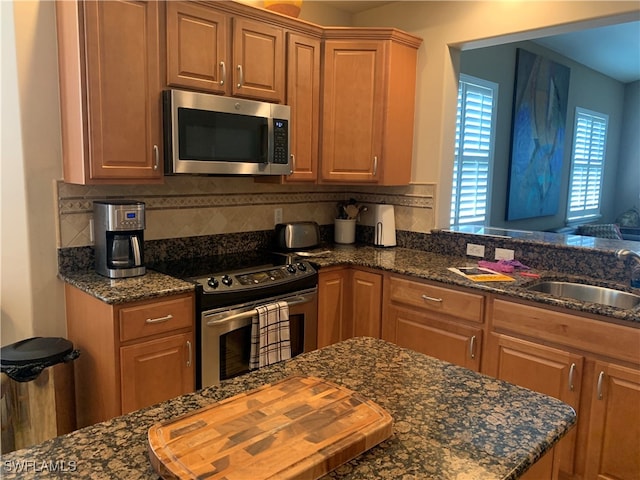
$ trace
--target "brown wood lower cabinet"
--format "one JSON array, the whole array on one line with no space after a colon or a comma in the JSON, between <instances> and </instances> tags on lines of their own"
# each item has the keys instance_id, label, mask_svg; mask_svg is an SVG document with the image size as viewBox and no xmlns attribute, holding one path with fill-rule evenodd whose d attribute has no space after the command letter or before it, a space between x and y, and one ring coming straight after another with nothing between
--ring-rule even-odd
<instances>
[{"instance_id":1,"label":"brown wood lower cabinet","mask_svg":"<svg viewBox=\"0 0 640 480\"><path fill-rule=\"evenodd\" d=\"M584 357L562 350L541 345L505 335L490 334L486 355L487 357L485 372L495 377L559 399L569 404L579 413L579 406ZM573 473L574 450L576 439L576 431L574 428L554 449L553 453L549 452L522 477L531 480L557 478L560 467L565 472Z\"/></svg>"},{"instance_id":2,"label":"brown wood lower cabinet","mask_svg":"<svg viewBox=\"0 0 640 480\"><path fill-rule=\"evenodd\" d=\"M385 321L393 325L393 334L389 334L392 329L386 328L387 335L382 338L396 344L476 371L480 369L480 353L482 342L482 329L435 319L423 312L392 306L388 306L385 313Z\"/></svg>"},{"instance_id":3,"label":"brown wood lower cabinet","mask_svg":"<svg viewBox=\"0 0 640 480\"><path fill-rule=\"evenodd\" d=\"M175 397L193 390L193 364L195 360L192 333L188 332L121 347L120 352L120 366L122 413L126 413Z\"/></svg>"},{"instance_id":4,"label":"brown wood lower cabinet","mask_svg":"<svg viewBox=\"0 0 640 480\"><path fill-rule=\"evenodd\" d=\"M578 424L557 446L553 455L543 459L524 475L526 479L625 480L640 480L640 329L608 322L605 318L599 319L570 314L566 311L543 308L527 303L491 297L489 304L488 326L490 331L483 363L483 372L560 399L573 406L578 415Z\"/></svg>"},{"instance_id":5,"label":"brown wood lower cabinet","mask_svg":"<svg viewBox=\"0 0 640 480\"><path fill-rule=\"evenodd\" d=\"M483 337L483 314L484 296L473 293L446 288L397 276L391 276L385 279L385 297L382 327L382 338L402 346L479 372Z\"/></svg>"},{"instance_id":6,"label":"brown wood lower cabinet","mask_svg":"<svg viewBox=\"0 0 640 480\"><path fill-rule=\"evenodd\" d=\"M74 363L76 390L76 412L78 427L94 424L137 409L193 391L195 387L194 300L193 293L174 295L143 301L114 305L108 304L66 283L65 288L68 337L80 351L81 355Z\"/></svg>"},{"instance_id":7,"label":"brown wood lower cabinet","mask_svg":"<svg viewBox=\"0 0 640 480\"><path fill-rule=\"evenodd\" d=\"M382 290L383 278L382 274L362 269L347 267L334 267L336 268L321 269L319 273L318 318L318 348L355 336L371 336L380 339Z\"/></svg>"},{"instance_id":8,"label":"brown wood lower cabinet","mask_svg":"<svg viewBox=\"0 0 640 480\"><path fill-rule=\"evenodd\" d=\"M589 427L587 441L585 478L602 480L635 479L640 478L640 369L629 368L606 362L596 362L591 379Z\"/></svg>"}]
</instances>

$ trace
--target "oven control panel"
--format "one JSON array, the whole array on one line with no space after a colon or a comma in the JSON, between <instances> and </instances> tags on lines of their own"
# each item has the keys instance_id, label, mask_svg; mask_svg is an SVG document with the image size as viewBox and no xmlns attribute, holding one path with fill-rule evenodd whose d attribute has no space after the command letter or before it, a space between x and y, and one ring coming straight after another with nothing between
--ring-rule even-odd
<instances>
[{"instance_id":1,"label":"oven control panel","mask_svg":"<svg viewBox=\"0 0 640 480\"><path fill-rule=\"evenodd\" d=\"M290 264L266 267L263 269L255 269L219 274L219 275L200 278L194 280L203 286L204 293L230 292L235 291L249 290L264 286L290 283L305 277L315 275L317 270L308 262L297 262Z\"/></svg>"}]
</instances>

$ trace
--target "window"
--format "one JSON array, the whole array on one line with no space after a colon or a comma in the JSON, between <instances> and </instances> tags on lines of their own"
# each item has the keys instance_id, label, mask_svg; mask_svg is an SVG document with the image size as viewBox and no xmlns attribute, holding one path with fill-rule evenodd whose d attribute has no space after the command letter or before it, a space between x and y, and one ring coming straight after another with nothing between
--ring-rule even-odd
<instances>
[{"instance_id":1,"label":"window","mask_svg":"<svg viewBox=\"0 0 640 480\"><path fill-rule=\"evenodd\" d=\"M571 163L571 169L568 202L568 209L567 222L572 223L582 223L600 217L601 192L605 158L605 150L608 122L608 115L577 107L575 117L574 140Z\"/></svg>"},{"instance_id":2,"label":"window","mask_svg":"<svg viewBox=\"0 0 640 480\"><path fill-rule=\"evenodd\" d=\"M498 85L484 80L461 74L459 85L455 151L450 222L451 225L478 224L484 225L487 221L487 213L489 208L490 174L493 164L496 108Z\"/></svg>"}]
</instances>

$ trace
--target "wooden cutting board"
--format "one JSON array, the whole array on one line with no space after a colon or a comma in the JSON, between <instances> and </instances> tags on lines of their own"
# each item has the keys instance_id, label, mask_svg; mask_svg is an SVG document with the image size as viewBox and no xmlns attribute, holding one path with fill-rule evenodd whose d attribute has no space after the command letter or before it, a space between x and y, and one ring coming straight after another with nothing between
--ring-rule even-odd
<instances>
[{"instance_id":1,"label":"wooden cutting board","mask_svg":"<svg viewBox=\"0 0 640 480\"><path fill-rule=\"evenodd\" d=\"M281 479L316 479L388 438L392 432L392 417L381 407L350 390L319 378L295 376L233 397L169 421L154 425L148 431L148 450L152 466L163 479L188 478L238 480Z\"/></svg>"}]
</instances>

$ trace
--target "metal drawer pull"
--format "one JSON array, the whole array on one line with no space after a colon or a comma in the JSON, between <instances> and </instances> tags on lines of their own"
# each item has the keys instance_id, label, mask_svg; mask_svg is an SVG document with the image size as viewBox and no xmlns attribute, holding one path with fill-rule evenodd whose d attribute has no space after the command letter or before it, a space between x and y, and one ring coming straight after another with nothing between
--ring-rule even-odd
<instances>
[{"instance_id":1,"label":"metal drawer pull","mask_svg":"<svg viewBox=\"0 0 640 480\"><path fill-rule=\"evenodd\" d=\"M226 66L224 62L225 61L221 61L219 65L220 65L221 73L221 79L219 83L222 87L225 84L226 80Z\"/></svg>"},{"instance_id":2,"label":"metal drawer pull","mask_svg":"<svg viewBox=\"0 0 640 480\"><path fill-rule=\"evenodd\" d=\"M441 298L431 297L424 294L420 296L422 297L421 298L428 301L438 302L439 303L443 302L443 299Z\"/></svg>"},{"instance_id":3,"label":"metal drawer pull","mask_svg":"<svg viewBox=\"0 0 640 480\"><path fill-rule=\"evenodd\" d=\"M152 324L161 323L172 319L174 317L170 314L163 317L153 318L148 318L144 321L148 324Z\"/></svg>"},{"instance_id":4,"label":"metal drawer pull","mask_svg":"<svg viewBox=\"0 0 640 480\"><path fill-rule=\"evenodd\" d=\"M597 386L597 396L598 400L602 400L603 398L603 391L602 391L605 372L601 371L598 377Z\"/></svg>"},{"instance_id":5,"label":"metal drawer pull","mask_svg":"<svg viewBox=\"0 0 640 480\"><path fill-rule=\"evenodd\" d=\"M153 146L154 156L154 161L153 170L158 170L159 166L159 149L157 145L155 145Z\"/></svg>"},{"instance_id":6,"label":"metal drawer pull","mask_svg":"<svg viewBox=\"0 0 640 480\"><path fill-rule=\"evenodd\" d=\"M238 64L240 65L237 65L238 75L238 79L237 88L241 88L243 85L244 81L243 76L243 72L242 65Z\"/></svg>"},{"instance_id":7,"label":"metal drawer pull","mask_svg":"<svg viewBox=\"0 0 640 480\"><path fill-rule=\"evenodd\" d=\"M470 357L473 359L475 359L475 347L476 337L474 334L470 339Z\"/></svg>"},{"instance_id":8,"label":"metal drawer pull","mask_svg":"<svg viewBox=\"0 0 640 480\"><path fill-rule=\"evenodd\" d=\"M192 361L192 345L190 341L187 341L188 355L188 359L186 365L187 367L191 367Z\"/></svg>"},{"instance_id":9,"label":"metal drawer pull","mask_svg":"<svg viewBox=\"0 0 640 480\"><path fill-rule=\"evenodd\" d=\"M376 156L374 156L374 157L373 176L375 176L377 174L378 164L378 157Z\"/></svg>"},{"instance_id":10,"label":"metal drawer pull","mask_svg":"<svg viewBox=\"0 0 640 480\"><path fill-rule=\"evenodd\" d=\"M574 376L576 367L576 363L572 363L570 367L569 374L569 389L570 391L574 391Z\"/></svg>"}]
</instances>

